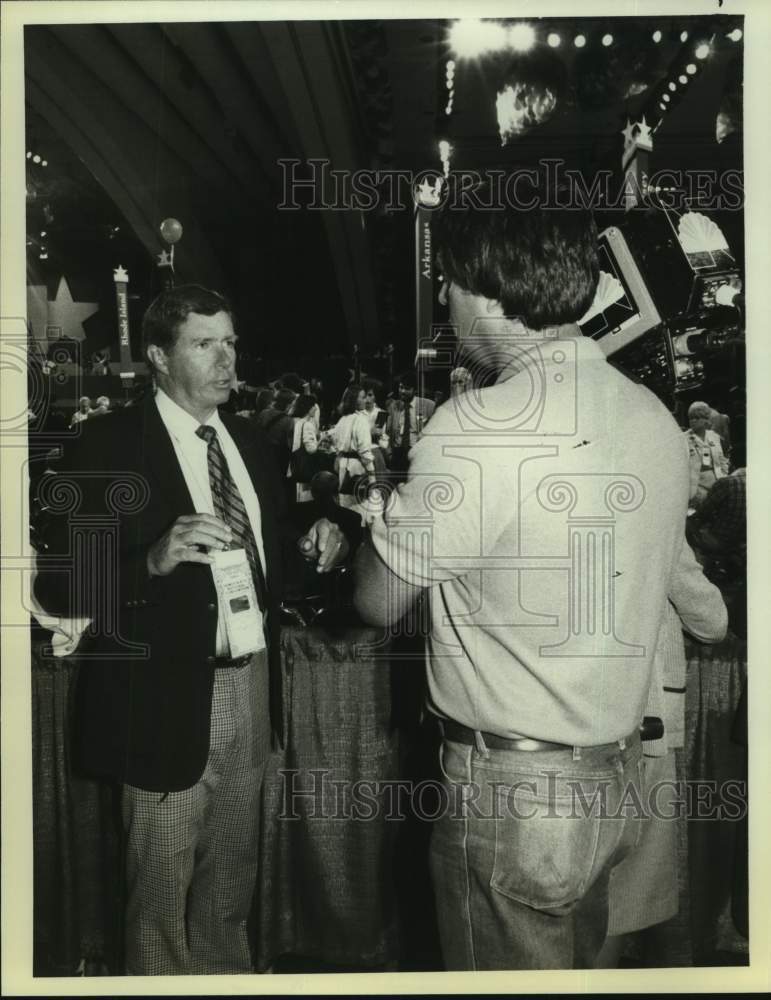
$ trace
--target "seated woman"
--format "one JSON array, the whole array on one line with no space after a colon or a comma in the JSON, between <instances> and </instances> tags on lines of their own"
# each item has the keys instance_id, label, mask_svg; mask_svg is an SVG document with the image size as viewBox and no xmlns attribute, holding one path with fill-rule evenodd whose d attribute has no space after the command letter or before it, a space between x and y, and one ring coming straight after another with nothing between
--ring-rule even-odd
<instances>
[{"instance_id":1,"label":"seated woman","mask_svg":"<svg viewBox=\"0 0 771 1000\"><path fill-rule=\"evenodd\" d=\"M375 484L375 469L369 420L365 412L365 391L359 384L353 384L346 387L341 406L342 415L333 429L332 434L337 454L334 467L340 483L340 505L346 507L351 507L357 503L356 488L365 477L368 484Z\"/></svg>"}]
</instances>

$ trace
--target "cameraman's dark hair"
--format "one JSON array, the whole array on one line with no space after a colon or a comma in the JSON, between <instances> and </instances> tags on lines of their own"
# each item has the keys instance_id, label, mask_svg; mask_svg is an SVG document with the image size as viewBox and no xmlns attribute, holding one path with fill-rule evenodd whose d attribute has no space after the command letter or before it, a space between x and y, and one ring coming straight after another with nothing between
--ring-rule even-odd
<instances>
[{"instance_id":1,"label":"cameraman's dark hair","mask_svg":"<svg viewBox=\"0 0 771 1000\"><path fill-rule=\"evenodd\" d=\"M503 200L496 203L486 181L472 193L482 206L492 204L492 208L471 207L462 193L456 198L449 197L444 207L433 216L432 227L444 277L466 291L500 303L506 317L520 319L529 328L535 330L577 321L592 304L598 280L597 231L590 212L577 208L544 207L556 202L542 191L531 190L525 198L522 184L516 188L524 203L533 202L533 208L518 208Z\"/></svg>"},{"instance_id":2,"label":"cameraman's dark hair","mask_svg":"<svg viewBox=\"0 0 771 1000\"><path fill-rule=\"evenodd\" d=\"M346 388L343 395L341 403L341 415L347 415L357 412L357 403L359 394L362 390L362 386L357 383L351 383Z\"/></svg>"},{"instance_id":3,"label":"cameraman's dark hair","mask_svg":"<svg viewBox=\"0 0 771 1000\"><path fill-rule=\"evenodd\" d=\"M158 295L148 308L142 320L142 338L145 357L149 345L153 344L168 352L173 346L177 338L179 326L185 322L190 313L212 316L219 312L225 312L232 318L232 310L226 299L218 293L195 284L177 286Z\"/></svg>"}]
</instances>

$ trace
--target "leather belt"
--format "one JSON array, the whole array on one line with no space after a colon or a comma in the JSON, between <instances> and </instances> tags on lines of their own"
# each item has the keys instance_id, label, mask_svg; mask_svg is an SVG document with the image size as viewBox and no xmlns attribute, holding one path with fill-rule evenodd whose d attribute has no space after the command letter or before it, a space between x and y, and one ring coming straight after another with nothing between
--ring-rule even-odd
<instances>
[{"instance_id":1,"label":"leather belt","mask_svg":"<svg viewBox=\"0 0 771 1000\"><path fill-rule=\"evenodd\" d=\"M252 660L252 654L248 654L243 656L235 658L231 658L219 657L215 658L214 665L214 669L238 669L247 665Z\"/></svg>"},{"instance_id":2,"label":"leather belt","mask_svg":"<svg viewBox=\"0 0 771 1000\"><path fill-rule=\"evenodd\" d=\"M515 738L506 738L484 732L480 732L486 747L493 749L525 751L572 750L574 746L560 743L523 737ZM450 741L472 746L476 745L475 731L453 720L446 719L441 720L445 738Z\"/></svg>"}]
</instances>

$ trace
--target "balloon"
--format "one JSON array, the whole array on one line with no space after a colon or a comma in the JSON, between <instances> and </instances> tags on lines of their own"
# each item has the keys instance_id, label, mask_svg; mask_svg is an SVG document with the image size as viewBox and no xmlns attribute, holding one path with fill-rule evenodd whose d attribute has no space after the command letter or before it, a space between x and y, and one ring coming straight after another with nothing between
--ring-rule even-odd
<instances>
[{"instance_id":1,"label":"balloon","mask_svg":"<svg viewBox=\"0 0 771 1000\"><path fill-rule=\"evenodd\" d=\"M160 231L163 238L167 243L172 244L176 243L181 239L183 232L183 228L180 222L174 218L166 218L160 225Z\"/></svg>"}]
</instances>

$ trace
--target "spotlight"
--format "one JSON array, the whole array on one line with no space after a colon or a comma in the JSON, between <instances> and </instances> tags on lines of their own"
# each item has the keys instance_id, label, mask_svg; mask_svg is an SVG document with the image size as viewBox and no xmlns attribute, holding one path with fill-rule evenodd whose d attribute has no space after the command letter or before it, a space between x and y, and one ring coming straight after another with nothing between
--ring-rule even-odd
<instances>
[{"instance_id":1,"label":"spotlight","mask_svg":"<svg viewBox=\"0 0 771 1000\"><path fill-rule=\"evenodd\" d=\"M574 37L574 43L575 47L579 48L583 48L586 44L586 38L582 33Z\"/></svg>"},{"instance_id":2,"label":"spotlight","mask_svg":"<svg viewBox=\"0 0 771 1000\"><path fill-rule=\"evenodd\" d=\"M682 74L678 77L678 82L683 85L687 84L688 82L688 78L686 75Z\"/></svg>"},{"instance_id":3,"label":"spotlight","mask_svg":"<svg viewBox=\"0 0 771 1000\"><path fill-rule=\"evenodd\" d=\"M508 34L508 41L511 48L517 51L524 52L529 50L534 46L536 39L535 31L532 26L526 23L519 23L510 27Z\"/></svg>"},{"instance_id":4,"label":"spotlight","mask_svg":"<svg viewBox=\"0 0 771 1000\"><path fill-rule=\"evenodd\" d=\"M605 34L602 38L602 45L605 47L609 47L613 42L613 36L610 34Z\"/></svg>"},{"instance_id":5,"label":"spotlight","mask_svg":"<svg viewBox=\"0 0 771 1000\"><path fill-rule=\"evenodd\" d=\"M688 40L689 35L688 31L682 31L680 35L680 41L684 43Z\"/></svg>"},{"instance_id":6,"label":"spotlight","mask_svg":"<svg viewBox=\"0 0 771 1000\"><path fill-rule=\"evenodd\" d=\"M662 33L659 29L653 32L652 38L654 42L658 44L662 38Z\"/></svg>"},{"instance_id":7,"label":"spotlight","mask_svg":"<svg viewBox=\"0 0 771 1000\"><path fill-rule=\"evenodd\" d=\"M558 47L561 43L561 39L560 35L552 31L547 37L547 42L550 47L554 48Z\"/></svg>"},{"instance_id":8,"label":"spotlight","mask_svg":"<svg viewBox=\"0 0 771 1000\"><path fill-rule=\"evenodd\" d=\"M742 29L736 28L729 32L726 37L735 42L740 41L743 36Z\"/></svg>"},{"instance_id":9,"label":"spotlight","mask_svg":"<svg viewBox=\"0 0 771 1000\"><path fill-rule=\"evenodd\" d=\"M668 86L670 91L674 92L677 88L676 89L676 84L673 82L669 82Z\"/></svg>"},{"instance_id":10,"label":"spotlight","mask_svg":"<svg viewBox=\"0 0 771 1000\"><path fill-rule=\"evenodd\" d=\"M500 23L493 21L486 21L475 19L464 19L455 22L450 30L449 39L452 48L456 56L460 58L474 58L482 55L486 52L505 49L507 42L507 31Z\"/></svg>"},{"instance_id":11,"label":"spotlight","mask_svg":"<svg viewBox=\"0 0 771 1000\"><path fill-rule=\"evenodd\" d=\"M696 74L697 70L697 66L693 63L689 63L686 67L686 72L688 75L692 75Z\"/></svg>"},{"instance_id":12,"label":"spotlight","mask_svg":"<svg viewBox=\"0 0 771 1000\"><path fill-rule=\"evenodd\" d=\"M710 52L710 46L706 43L702 43L696 48L695 53L696 58L702 60L706 59Z\"/></svg>"}]
</instances>

